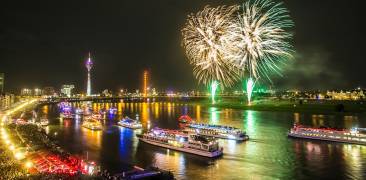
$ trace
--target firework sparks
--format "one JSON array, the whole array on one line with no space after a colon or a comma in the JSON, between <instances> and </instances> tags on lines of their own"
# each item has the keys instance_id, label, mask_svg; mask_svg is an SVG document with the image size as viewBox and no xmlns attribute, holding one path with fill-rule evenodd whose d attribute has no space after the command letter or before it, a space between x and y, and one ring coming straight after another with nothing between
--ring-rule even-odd
<instances>
[{"instance_id":1,"label":"firework sparks","mask_svg":"<svg viewBox=\"0 0 366 180\"><path fill-rule=\"evenodd\" d=\"M279 64L284 64L286 60L292 57L293 48L288 40L292 39L292 34L287 31L287 29L293 27L293 23L286 8L282 7L282 3L276 3L271 0L249 0L241 6L220 6L216 8L206 7L201 11L196 14L191 14L188 18L185 28L182 30L183 38L183 45L186 49L186 53L190 62L194 67L194 74L199 81L207 85L211 84L217 87L217 80L224 87L229 87L242 77L247 73L247 89L248 101L250 102L255 83L262 76L266 76L270 81L270 73L275 72L280 74L280 68Z\"/></svg>"},{"instance_id":2,"label":"firework sparks","mask_svg":"<svg viewBox=\"0 0 366 180\"><path fill-rule=\"evenodd\" d=\"M289 41L293 35L285 30L292 27L293 23L286 8L282 7L282 3L276 3L271 0L249 0L243 4L239 11L237 18L231 21L224 39L226 39L225 48L226 59L228 59L239 68L249 73L249 77L253 77L257 79L261 76L266 76L270 81L269 72L275 72L280 73L280 69L278 65L290 58L293 51Z\"/></svg>"},{"instance_id":3,"label":"firework sparks","mask_svg":"<svg viewBox=\"0 0 366 180\"><path fill-rule=\"evenodd\" d=\"M239 69L231 62L224 58L224 48L223 44L228 40L224 39L229 27L230 22L233 21L234 14L237 10L239 6L221 6L216 8L212 8L207 6L204 9L196 14L189 15L186 25L182 30L183 38L183 46L185 47L188 58L194 69L193 71L196 78L203 84L208 85L217 80L224 88L232 85L240 78L239 73Z\"/></svg>"},{"instance_id":4,"label":"firework sparks","mask_svg":"<svg viewBox=\"0 0 366 180\"><path fill-rule=\"evenodd\" d=\"M253 88L254 90L255 83L252 78L249 78L246 83L247 97L249 105L250 105L252 96Z\"/></svg>"},{"instance_id":5,"label":"firework sparks","mask_svg":"<svg viewBox=\"0 0 366 180\"><path fill-rule=\"evenodd\" d=\"M216 92L218 88L219 85L217 81L213 81L211 85L211 96L212 104L215 104L215 100Z\"/></svg>"}]
</instances>

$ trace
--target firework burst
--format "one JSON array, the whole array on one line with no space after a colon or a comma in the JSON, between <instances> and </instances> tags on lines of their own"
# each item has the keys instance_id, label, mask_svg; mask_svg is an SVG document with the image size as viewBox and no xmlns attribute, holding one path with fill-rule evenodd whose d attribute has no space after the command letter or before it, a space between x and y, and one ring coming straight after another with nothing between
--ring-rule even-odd
<instances>
[{"instance_id":1,"label":"firework burst","mask_svg":"<svg viewBox=\"0 0 366 180\"><path fill-rule=\"evenodd\" d=\"M289 41L292 37L292 34L286 31L289 28L293 27L293 23L286 8L282 7L282 3L276 3L271 0L249 0L242 5L236 18L229 23L227 31L224 38L225 40L225 59L229 60L237 67L241 69L243 73L248 73L250 77L253 77L257 79L263 76L267 77L270 81L269 72L275 72L280 73L280 69L279 64L283 63L290 58L293 51Z\"/></svg>"},{"instance_id":2,"label":"firework burst","mask_svg":"<svg viewBox=\"0 0 366 180\"><path fill-rule=\"evenodd\" d=\"M190 63L194 68L193 72L196 78L203 84L208 85L217 80L224 87L232 86L240 77L239 69L231 62L226 59L224 53L225 49L224 45L227 40L225 39L229 29L234 17L234 13L238 10L238 6L221 6L216 8L212 8L207 5L203 10L195 14L189 15L187 22L182 31L183 39L183 45L185 48Z\"/></svg>"}]
</instances>

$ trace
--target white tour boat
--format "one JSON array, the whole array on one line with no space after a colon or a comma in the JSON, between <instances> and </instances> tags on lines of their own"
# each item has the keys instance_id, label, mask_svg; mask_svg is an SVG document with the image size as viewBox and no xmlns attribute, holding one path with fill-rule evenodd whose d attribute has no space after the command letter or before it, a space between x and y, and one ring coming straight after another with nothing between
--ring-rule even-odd
<instances>
[{"instance_id":1,"label":"white tour boat","mask_svg":"<svg viewBox=\"0 0 366 180\"><path fill-rule=\"evenodd\" d=\"M182 131L172 130L168 130L156 128L148 132L138 136L140 140L149 144L175 150L211 158L221 156L223 153L223 148L219 147L219 143L213 138L192 134L188 134Z\"/></svg>"},{"instance_id":2,"label":"white tour boat","mask_svg":"<svg viewBox=\"0 0 366 180\"><path fill-rule=\"evenodd\" d=\"M342 130L324 127L318 128L307 127L295 124L294 125L293 127L288 134L289 138L290 137L302 138L319 140L332 141L346 143L358 144L362 145L366 145L366 135L363 130L364 129L357 129L357 128L349 130L346 129Z\"/></svg>"},{"instance_id":3,"label":"white tour boat","mask_svg":"<svg viewBox=\"0 0 366 180\"><path fill-rule=\"evenodd\" d=\"M140 129L142 128L142 124L138 121L130 118L129 117L125 117L125 118L119 121L118 124L120 126L132 129Z\"/></svg>"},{"instance_id":4,"label":"white tour boat","mask_svg":"<svg viewBox=\"0 0 366 180\"><path fill-rule=\"evenodd\" d=\"M191 123L186 127L183 130L192 133L196 133L200 135L208 136L213 137L224 139L236 140L240 141L244 141L249 139L249 137L245 132L240 129L233 127L217 125L213 125L196 123Z\"/></svg>"}]
</instances>

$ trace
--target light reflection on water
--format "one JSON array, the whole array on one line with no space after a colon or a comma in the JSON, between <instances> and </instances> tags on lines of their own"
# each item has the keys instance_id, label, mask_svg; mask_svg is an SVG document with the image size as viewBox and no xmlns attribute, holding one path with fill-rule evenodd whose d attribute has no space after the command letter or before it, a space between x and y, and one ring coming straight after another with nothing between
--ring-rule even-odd
<instances>
[{"instance_id":1,"label":"light reflection on water","mask_svg":"<svg viewBox=\"0 0 366 180\"><path fill-rule=\"evenodd\" d=\"M106 115L107 119L103 121L104 131L91 131L81 127L82 118L73 120L59 119L57 106L45 106L39 111L44 115L48 115L50 120L50 126L46 128L46 132L51 135L57 132L55 137L64 148L73 153L88 157L113 172L118 172L130 165L137 165L143 167L154 165L173 171L178 179L224 179L319 179L323 178L334 179L361 179L366 178L366 146L352 145L288 138L287 133L294 122L314 126L330 126L348 128L357 127L366 127L366 123L359 120L365 119L365 115L344 116L340 115L329 115L302 113L272 112L210 108L206 108L198 105L188 105L183 103L165 102L141 103L93 103L92 107L95 112L108 107L116 107L119 112L115 115ZM164 128L178 128L177 118L183 114L187 114L199 122L228 125L244 129L251 138L246 142L239 142L227 140L218 140L224 148L224 157L214 160L152 146L138 141L136 136L138 132L116 126L117 121L126 115L135 119L137 114L146 129L158 126ZM81 103L75 103L74 106L81 107Z\"/></svg>"}]
</instances>

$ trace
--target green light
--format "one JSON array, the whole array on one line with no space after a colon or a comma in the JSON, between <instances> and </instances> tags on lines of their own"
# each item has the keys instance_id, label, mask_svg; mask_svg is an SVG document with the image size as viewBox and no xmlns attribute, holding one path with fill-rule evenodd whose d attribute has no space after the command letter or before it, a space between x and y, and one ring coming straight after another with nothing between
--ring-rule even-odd
<instances>
[{"instance_id":1,"label":"green light","mask_svg":"<svg viewBox=\"0 0 366 180\"><path fill-rule=\"evenodd\" d=\"M245 112L246 128L247 132L250 134L255 134L255 116L253 111L249 110Z\"/></svg>"},{"instance_id":2,"label":"green light","mask_svg":"<svg viewBox=\"0 0 366 180\"><path fill-rule=\"evenodd\" d=\"M249 78L246 83L246 87L248 102L249 106L251 104L251 100L252 94L255 84L255 83L252 78Z\"/></svg>"},{"instance_id":3,"label":"green light","mask_svg":"<svg viewBox=\"0 0 366 180\"><path fill-rule=\"evenodd\" d=\"M212 104L216 103L215 102L215 98L217 89L218 89L218 85L219 85L217 81L213 81L211 84L211 96Z\"/></svg>"},{"instance_id":4,"label":"green light","mask_svg":"<svg viewBox=\"0 0 366 180\"><path fill-rule=\"evenodd\" d=\"M210 123L215 124L217 123L219 119L219 115L217 111L217 108L213 107L211 107L210 109L209 107L210 115Z\"/></svg>"}]
</instances>

